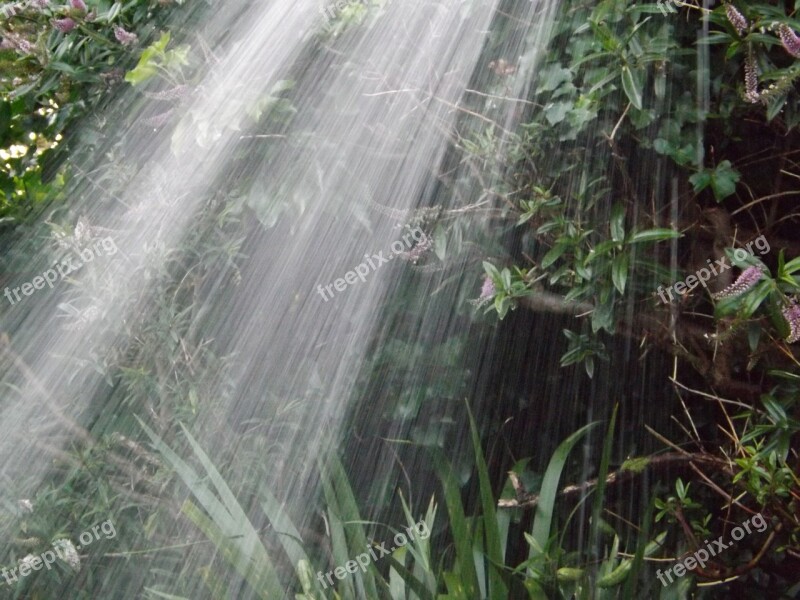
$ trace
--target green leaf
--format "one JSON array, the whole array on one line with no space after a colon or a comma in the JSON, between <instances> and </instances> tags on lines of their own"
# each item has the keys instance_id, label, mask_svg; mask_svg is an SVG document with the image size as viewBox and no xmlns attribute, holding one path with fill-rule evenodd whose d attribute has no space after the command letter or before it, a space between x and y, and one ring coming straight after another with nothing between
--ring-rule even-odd
<instances>
[{"instance_id":1,"label":"green leaf","mask_svg":"<svg viewBox=\"0 0 800 600\"><path fill-rule=\"evenodd\" d=\"M800 270L800 257L796 257L785 264L784 269L785 274L791 274L795 272Z\"/></svg>"},{"instance_id":2,"label":"green leaf","mask_svg":"<svg viewBox=\"0 0 800 600\"><path fill-rule=\"evenodd\" d=\"M494 302L494 306L500 320L504 319L508 312L511 307L511 300L504 294L500 293L495 296Z\"/></svg>"},{"instance_id":3,"label":"green leaf","mask_svg":"<svg viewBox=\"0 0 800 600\"><path fill-rule=\"evenodd\" d=\"M787 422L787 415L782 405L775 400L775 398L765 394L761 399L771 419L777 425Z\"/></svg>"},{"instance_id":4,"label":"green leaf","mask_svg":"<svg viewBox=\"0 0 800 600\"><path fill-rule=\"evenodd\" d=\"M457 580L453 582L454 587L463 589L466 598L477 598L479 588L473 555L472 532L465 514L461 496L461 491L451 466L439 449L433 449L433 461L442 484L445 502L450 520L450 533L452 537L456 558Z\"/></svg>"},{"instance_id":5,"label":"green leaf","mask_svg":"<svg viewBox=\"0 0 800 600\"><path fill-rule=\"evenodd\" d=\"M689 181L693 186L695 193L699 193L700 192L711 184L711 176L710 171L704 170L689 177Z\"/></svg>"},{"instance_id":6,"label":"green leaf","mask_svg":"<svg viewBox=\"0 0 800 600\"><path fill-rule=\"evenodd\" d=\"M741 176L739 172L733 169L730 161L726 160L718 164L714 170L704 169L690 177L689 180L692 184L696 193L697 193L710 186L714 194L716 201L720 202L729 196L735 193L736 183L740 180Z\"/></svg>"},{"instance_id":7,"label":"green leaf","mask_svg":"<svg viewBox=\"0 0 800 600\"><path fill-rule=\"evenodd\" d=\"M137 85L147 80L153 76L159 71L155 59L158 58L165 59L165 50L170 40L170 32L164 32L159 39L150 46L144 49L135 68L125 74L125 80L133 85Z\"/></svg>"},{"instance_id":8,"label":"green leaf","mask_svg":"<svg viewBox=\"0 0 800 600\"><path fill-rule=\"evenodd\" d=\"M330 491L336 498L337 517L341 518L344 523L343 530L346 534L347 548L365 548L367 544L367 539L363 528L360 524L362 521L354 493L349 484L349 480L346 471L337 456L333 455L328 459L326 467L322 469L323 477L327 479L330 485ZM360 586L362 581L366 597L378 597L373 569L368 569L356 583ZM345 558L345 562L338 563L343 565L350 558Z\"/></svg>"},{"instance_id":9,"label":"green leaf","mask_svg":"<svg viewBox=\"0 0 800 600\"><path fill-rule=\"evenodd\" d=\"M756 352L758 345L762 332L762 326L757 323L750 323L748 326L748 345L751 352Z\"/></svg>"},{"instance_id":10,"label":"green leaf","mask_svg":"<svg viewBox=\"0 0 800 600\"><path fill-rule=\"evenodd\" d=\"M661 241L680 238L682 234L676 230L664 228L657 228L655 229L647 230L635 233L631 239L631 243L651 242L656 241Z\"/></svg>"},{"instance_id":11,"label":"green leaf","mask_svg":"<svg viewBox=\"0 0 800 600\"><path fill-rule=\"evenodd\" d=\"M562 122L566 117L567 114L573 106L571 102L555 102L547 105L544 110L545 117L551 126Z\"/></svg>"},{"instance_id":12,"label":"green leaf","mask_svg":"<svg viewBox=\"0 0 800 600\"><path fill-rule=\"evenodd\" d=\"M400 584L405 584L421 600L434 600L434 596L425 586L422 582L418 579L393 555L386 556L390 569L390 580L392 580L393 590L399 591ZM405 594L400 591L400 595L393 595L393 598L406 598ZM397 553L406 548L401 548L395 551Z\"/></svg>"},{"instance_id":13,"label":"green leaf","mask_svg":"<svg viewBox=\"0 0 800 600\"><path fill-rule=\"evenodd\" d=\"M621 254L615 258L612 264L612 281L616 289L622 294L624 294L629 268L629 254Z\"/></svg>"},{"instance_id":14,"label":"green leaf","mask_svg":"<svg viewBox=\"0 0 800 600\"><path fill-rule=\"evenodd\" d=\"M572 449L598 422L588 424L572 434L559 445L550 460L542 481L531 534L531 545L529 555L529 561L543 555L549 539L554 515L554 509L558 492L560 478L567 459Z\"/></svg>"},{"instance_id":15,"label":"green leaf","mask_svg":"<svg viewBox=\"0 0 800 600\"><path fill-rule=\"evenodd\" d=\"M717 166L712 176L711 185L715 198L718 202L735 193L736 183L740 180L741 176L738 171L732 168L730 161L726 160Z\"/></svg>"},{"instance_id":16,"label":"green leaf","mask_svg":"<svg viewBox=\"0 0 800 600\"><path fill-rule=\"evenodd\" d=\"M635 73L626 65L622 67L622 74L621 72L623 90L634 107L640 110L642 109L642 93L643 85L641 72L638 69Z\"/></svg>"},{"instance_id":17,"label":"green leaf","mask_svg":"<svg viewBox=\"0 0 800 600\"><path fill-rule=\"evenodd\" d=\"M483 266L486 273L493 281L496 285L500 285L501 281L500 273L494 265L486 261L483 261Z\"/></svg>"},{"instance_id":18,"label":"green leaf","mask_svg":"<svg viewBox=\"0 0 800 600\"><path fill-rule=\"evenodd\" d=\"M592 507L592 524L590 536L590 544L598 544L600 540L600 524L602 523L601 514L606 484L606 479L609 468L613 446L614 434L617 419L619 404L616 403L605 435L599 470L597 477L598 484L596 489Z\"/></svg>"},{"instance_id":19,"label":"green leaf","mask_svg":"<svg viewBox=\"0 0 800 600\"><path fill-rule=\"evenodd\" d=\"M6 138L11 126L12 114L11 104L6 101L0 101L0 147L5 147Z\"/></svg>"},{"instance_id":20,"label":"green leaf","mask_svg":"<svg viewBox=\"0 0 800 600\"><path fill-rule=\"evenodd\" d=\"M152 441L153 445L198 500L208 517L189 500L183 505L183 511L206 535L213 542L232 566L242 575L261 598L280 597L283 590L268 554L249 518L212 462L186 428L180 425L196 457L206 472L205 476L200 475L171 449L165 442L137 417L137 421ZM208 486L207 480L214 486L214 491Z\"/></svg>"},{"instance_id":21,"label":"green leaf","mask_svg":"<svg viewBox=\"0 0 800 600\"><path fill-rule=\"evenodd\" d=\"M605 329L610 333L614 333L614 302L613 297L611 297L605 301L599 302L595 307L592 313L591 322L592 331L595 333L601 329Z\"/></svg>"},{"instance_id":22,"label":"green leaf","mask_svg":"<svg viewBox=\"0 0 800 600\"><path fill-rule=\"evenodd\" d=\"M489 598L495 598L502 599L507 597L508 591L503 580L499 569L504 563L503 553L501 548L495 499L492 492L491 482L480 439L472 414L467 403L467 413L469 418L473 449L475 455L478 474L479 486L483 515L484 531L486 538L486 553L490 562L489 569Z\"/></svg>"},{"instance_id":23,"label":"green leaf","mask_svg":"<svg viewBox=\"0 0 800 600\"><path fill-rule=\"evenodd\" d=\"M511 273L508 268L504 268L501 272L501 280L503 287L504 291L509 292L512 290L512 286Z\"/></svg>"},{"instance_id":24,"label":"green leaf","mask_svg":"<svg viewBox=\"0 0 800 600\"><path fill-rule=\"evenodd\" d=\"M441 225L438 224L434 232L434 250L437 257L442 261L444 261L446 256L447 242L447 238L445 230Z\"/></svg>"},{"instance_id":25,"label":"green leaf","mask_svg":"<svg viewBox=\"0 0 800 600\"><path fill-rule=\"evenodd\" d=\"M620 242L624 239L625 235L624 223L626 214L624 206L620 203L616 203L612 208L610 228L611 230L612 240L616 242Z\"/></svg>"},{"instance_id":26,"label":"green leaf","mask_svg":"<svg viewBox=\"0 0 800 600\"><path fill-rule=\"evenodd\" d=\"M769 281L762 281L754 287L748 290L743 296L743 300L742 304L743 308L743 317L748 318L754 314L758 308L769 295L772 290L772 288Z\"/></svg>"},{"instance_id":27,"label":"green leaf","mask_svg":"<svg viewBox=\"0 0 800 600\"><path fill-rule=\"evenodd\" d=\"M548 251L542 259L541 266L544 270L550 266L554 263L564 254L568 247L567 243L560 242L555 245L550 251Z\"/></svg>"}]
</instances>

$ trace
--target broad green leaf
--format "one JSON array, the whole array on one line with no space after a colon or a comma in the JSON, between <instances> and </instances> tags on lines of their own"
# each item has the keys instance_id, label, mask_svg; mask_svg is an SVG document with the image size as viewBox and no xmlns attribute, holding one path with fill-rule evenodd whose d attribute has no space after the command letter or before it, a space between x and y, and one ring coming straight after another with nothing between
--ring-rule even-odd
<instances>
[{"instance_id":1,"label":"broad green leaf","mask_svg":"<svg viewBox=\"0 0 800 600\"><path fill-rule=\"evenodd\" d=\"M562 242L563 243L557 243L552 249L548 251L542 259L541 266L544 270L557 261L566 251L568 247L568 245Z\"/></svg>"},{"instance_id":2,"label":"broad green leaf","mask_svg":"<svg viewBox=\"0 0 800 600\"><path fill-rule=\"evenodd\" d=\"M736 184L741 178L739 172L733 169L730 161L724 160L712 170L708 169L704 169L690 177L689 180L692 184L696 193L697 193L710 186L714 194L716 201L720 202L727 197L735 193Z\"/></svg>"},{"instance_id":3,"label":"broad green leaf","mask_svg":"<svg viewBox=\"0 0 800 600\"><path fill-rule=\"evenodd\" d=\"M614 260L612 264L612 280L615 287L621 294L624 294L628 275L629 265L629 254L619 254Z\"/></svg>"},{"instance_id":4,"label":"broad green leaf","mask_svg":"<svg viewBox=\"0 0 800 600\"><path fill-rule=\"evenodd\" d=\"M694 191L698 193L709 186L711 183L711 176L710 171L704 170L689 177L689 181L693 186Z\"/></svg>"},{"instance_id":5,"label":"broad green leaf","mask_svg":"<svg viewBox=\"0 0 800 600\"><path fill-rule=\"evenodd\" d=\"M735 193L736 184L741 178L739 172L732 168L730 161L725 160L717 166L712 175L711 186L717 201L718 202Z\"/></svg>"},{"instance_id":6,"label":"broad green leaf","mask_svg":"<svg viewBox=\"0 0 800 600\"><path fill-rule=\"evenodd\" d=\"M486 273L498 286L501 282L501 277L500 273L496 267L492 264L486 261L483 261L483 266Z\"/></svg>"},{"instance_id":7,"label":"broad green leaf","mask_svg":"<svg viewBox=\"0 0 800 600\"><path fill-rule=\"evenodd\" d=\"M629 66L624 65L621 73L623 90L634 107L640 110L642 109L642 93L643 85L642 80L643 78L639 70L633 71Z\"/></svg>"}]
</instances>

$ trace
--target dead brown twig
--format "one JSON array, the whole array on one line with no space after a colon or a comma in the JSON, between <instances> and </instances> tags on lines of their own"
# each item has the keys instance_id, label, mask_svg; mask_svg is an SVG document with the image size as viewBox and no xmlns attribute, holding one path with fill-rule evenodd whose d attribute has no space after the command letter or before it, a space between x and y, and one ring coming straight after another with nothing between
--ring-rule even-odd
<instances>
[{"instance_id":1,"label":"dead brown twig","mask_svg":"<svg viewBox=\"0 0 800 600\"><path fill-rule=\"evenodd\" d=\"M658 468L673 464L684 463L701 463L727 467L727 462L710 454L700 453L692 453L672 452L659 455L633 459L629 462L638 462L637 468L622 468L609 474L605 481L606 485L612 485L637 477L645 468ZM539 501L539 496L525 491L516 473L510 471L509 476L517 498L498 500L498 508L529 508L536 507ZM598 483L597 478L588 481L567 486L559 492L559 497L568 497L585 493L596 487Z\"/></svg>"}]
</instances>

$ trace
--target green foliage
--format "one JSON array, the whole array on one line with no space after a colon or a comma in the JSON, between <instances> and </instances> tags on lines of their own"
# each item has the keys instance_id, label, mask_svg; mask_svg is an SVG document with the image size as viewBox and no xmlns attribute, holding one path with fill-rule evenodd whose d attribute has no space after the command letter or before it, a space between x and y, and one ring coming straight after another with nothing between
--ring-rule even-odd
<instances>
[{"instance_id":1,"label":"green foliage","mask_svg":"<svg viewBox=\"0 0 800 600\"><path fill-rule=\"evenodd\" d=\"M136 66L125 74L125 80L135 86L141 84L159 73L170 79L174 78L180 67L188 64L187 56L190 50L189 45L183 45L170 50L165 50L170 40L170 32L164 32L160 38L143 51Z\"/></svg>"},{"instance_id":2,"label":"green foliage","mask_svg":"<svg viewBox=\"0 0 800 600\"><path fill-rule=\"evenodd\" d=\"M324 35L332 37L338 37L350 29L363 26L368 18L374 20L381 16L387 0L325 0L321 9L325 17Z\"/></svg>"},{"instance_id":3,"label":"green foliage","mask_svg":"<svg viewBox=\"0 0 800 600\"><path fill-rule=\"evenodd\" d=\"M7 218L18 224L33 215L45 198L52 198L62 185L60 180L52 183L65 158L68 135L91 112L104 105L115 85L120 84L125 69L135 61L136 45L146 41L158 26L166 21L173 9L166 6L178 6L184 2L154 4L149 0L133 0L123 3L89 2L89 12L51 1L43 7L34 2L19 2L17 11L0 26L0 36L8 43L0 52L0 64L3 74L0 80L0 223ZM124 44L115 37L115 27L140 38L138 42ZM59 19L69 19L75 26L62 33L54 26Z\"/></svg>"},{"instance_id":4,"label":"green foliage","mask_svg":"<svg viewBox=\"0 0 800 600\"><path fill-rule=\"evenodd\" d=\"M483 265L487 276L492 282L494 286L494 292L491 298L487 298L484 300L492 300L492 304L487 308L487 312L493 310L497 312L498 318L503 319L509 311L516 308L519 300L532 294L530 277L531 273L516 267L499 270L489 262L484 261Z\"/></svg>"},{"instance_id":5,"label":"green foliage","mask_svg":"<svg viewBox=\"0 0 800 600\"><path fill-rule=\"evenodd\" d=\"M201 506L188 499L181 510L217 547L226 561L241 575L263 599L281 595L281 587L269 556L252 524L232 492L212 462L185 428L184 433L193 451L203 468L205 474L201 477L190 465L183 460L154 432L142 422L140 422L155 448L191 491ZM212 485L204 483L207 477Z\"/></svg>"},{"instance_id":6,"label":"green foliage","mask_svg":"<svg viewBox=\"0 0 800 600\"><path fill-rule=\"evenodd\" d=\"M710 186L712 188L716 201L720 202L729 196L734 195L736 188L736 183L741 179L741 175L736 170L732 168L730 160L723 161L713 169L704 169L689 178L694 187L694 191L698 193Z\"/></svg>"},{"instance_id":7,"label":"green foliage","mask_svg":"<svg viewBox=\"0 0 800 600\"><path fill-rule=\"evenodd\" d=\"M561 365L583 364L588 377L596 377L596 361L608 359L607 336L616 333L627 311L639 311L652 296L653 280L669 280L665 246L694 233L663 227L665 219L642 208L662 182L630 189L631 172L657 157L669 157L673 176L692 186L696 203L732 204L752 183L728 143L742 133L736 124L759 117L787 136L797 129L796 66L767 28L773 22L797 27L797 22L762 2L743 8L751 24L745 36L735 32L719 7L707 15L687 8L688 19L662 18L653 5L607 0L596 3L566 3L542 61L518 130L508 133L492 120L507 115L493 103L506 94L506 81L490 80L465 112L452 148L455 162L469 164L470 174L453 183L453 194L475 190L474 203L450 212L437 208L419 219L432 227L436 257L447 267L467 255L475 276L482 267L494 291L480 302L501 318L547 291L590 316L578 333L568 329ZM435 542L418 538L360 576L342 580L337 591L321 589L313 573L326 564L268 489L249 490L276 533L275 544L267 546L221 472L180 421L190 423L211 401L208 382L224 379L228 358L217 356L191 331L201 309L195 300L207 277L222 276L236 282L243 241L237 222L249 209L266 229L302 206L282 193L271 194L256 176L246 177L208 208L180 247L165 249L153 272L152 298L132 294L122 304L152 303L154 318L132 325L110 361L71 356L80 369L95 369L117 385L114 396L128 412L151 412L155 421L144 428L162 458L192 494L180 512L220 554L198 572L212 596L224 597L224 573L235 572L261 597L291 589L303 600L342 597L412 599L633 597L646 566L642 559L677 549L672 533L684 520L699 537L716 532L712 504L698 484L677 479L675 493L654 502L661 531L649 534L650 516L634 542L601 519L616 420L606 436L591 520L590 553L571 552L564 538L571 521L557 500L559 483L570 470L569 454L593 426L585 426L560 444L543 473L526 473L541 484L531 533L527 535L529 558L521 565L507 564L519 511L499 510L475 423L469 420L477 473L478 509L471 515L458 476L463 458L433 451L448 517ZM61 135L102 102L121 73L139 92L159 83L191 86L190 47L169 47L172 36L147 14L154 6L139 0L102 8L93 22L83 18L71 33L52 32L48 12L16 30L37 44L33 54L6 51L1 57L20 81L6 85L0 104L0 147L20 146L1 175L0 224L21 221L64 185L64 175L49 181ZM787 508L799 492L795 461L797 375L784 366L767 374L780 380L759 406L731 418L742 425L736 447L730 449L735 472L716 475L754 508L765 506L784 519L783 549L799 545ZM468 389L460 363L467 337L457 335L427 348L414 340L395 338L381 345L371 360L396 400L385 416L400 421L420 416L436 401L450 408ZM716 322L729 324L729 336L746 330L755 366L773 328L784 339L789 329L781 314L799 288L800 257L786 262L782 251L773 276L765 266L762 281L744 294L715 303ZM335 458L320 463L325 514L334 561L341 565L363 551L370 537L344 470ZM67 505L91 496L96 511L114 511L131 500L108 483L112 455L99 448L74 455L84 468L66 480ZM296 113L290 95L295 81L287 79L253 102L240 101L234 89L228 109L250 127L287 122ZM172 132L176 155L187 130L201 147L222 135L212 115L185 112ZM482 237L473 215L496 199L501 232L519 235L524 250L509 256L495 243L496 233ZM381 16L381 4L349 3L326 29L332 38ZM742 74L748 56L756 56L761 87L758 105L741 98ZM420 424L409 435L418 444L445 450L447 435ZM93 289L77 289L63 308L76 321L91 302ZM177 598L186 573L146 590L150 597ZM714 33L699 44L709 69L699 73L694 31L705 17ZM123 47L109 34L114 23L141 34L139 46ZM152 533L166 518L140 499L138 506L153 510L139 529ZM58 522L35 524L38 544L61 533ZM651 463L648 457L623 462L621 470L639 474ZM431 369L409 387L403 375L424 363ZM187 443L191 461L181 457L170 437ZM711 98L698 97L696 81L706 77ZM424 518L432 531L437 506L431 501ZM404 518L412 526L412 509L401 496ZM255 442L246 449L263 461L262 446ZM610 147L611 159L587 149ZM437 293L460 276L448 273ZM724 132L722 143L710 137L712 128ZM37 519L47 510L49 500L37 505ZM123 165L115 164L108 171L124 173ZM632 557L622 547L636 546Z\"/></svg>"}]
</instances>

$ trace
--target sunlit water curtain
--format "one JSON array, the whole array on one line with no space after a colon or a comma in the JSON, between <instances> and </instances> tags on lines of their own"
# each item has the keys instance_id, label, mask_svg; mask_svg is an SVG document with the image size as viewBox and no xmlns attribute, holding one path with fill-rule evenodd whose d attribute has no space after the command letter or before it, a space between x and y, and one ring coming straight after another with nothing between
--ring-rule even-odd
<instances>
[{"instance_id":1,"label":"sunlit water curtain","mask_svg":"<svg viewBox=\"0 0 800 600\"><path fill-rule=\"evenodd\" d=\"M413 209L449 202L436 196L442 167L470 86L488 75L502 77L520 69L505 95L525 95L550 24L555 3L525 2L512 8L528 29L487 67L486 48L500 2L378 2L324 7L315 0L221 4L179 24L161 52L188 50L186 64L131 87L109 107L109 116L93 118L86 126L99 135L78 137L71 159L73 211L56 208L45 217L55 233L47 252L23 265L27 274L45 273L67 255L84 259L80 268L4 308L2 452L6 499L13 503L49 489L53 511L38 535L82 530L76 523L116 521L118 528L102 542L107 555L89 571L79 565L63 597L77 597L87 588L104 597L158 597L153 589L189 597L263 597L248 569L237 571L213 552L231 532L197 516L198 499L184 486L161 487L147 441L173 445L183 457L208 455L238 498L254 529L250 530L235 513L229 526L240 530L233 553L252 552L252 565L260 565L252 530L267 535L271 527L262 510L265 495L285 504L298 524L310 519L305 501L316 495L319 463L348 433L341 428L361 367L373 351L366 343L375 335L390 286L435 244ZM60 508L58 486L67 481L92 491L84 510ZM92 513L100 493L133 498L140 506L113 515ZM488 98L509 131L519 117L518 105ZM181 473L207 473L195 459ZM281 585L294 586L292 573L280 572ZM199 445L190 448L180 422ZM101 468L98 456L116 457ZM455 176L470 167L457 164Z\"/></svg>"}]
</instances>

